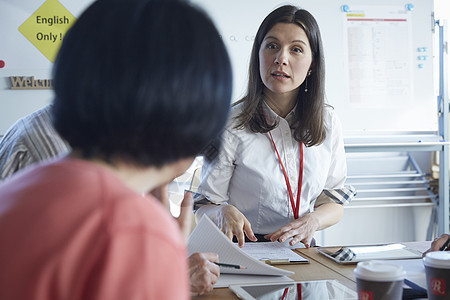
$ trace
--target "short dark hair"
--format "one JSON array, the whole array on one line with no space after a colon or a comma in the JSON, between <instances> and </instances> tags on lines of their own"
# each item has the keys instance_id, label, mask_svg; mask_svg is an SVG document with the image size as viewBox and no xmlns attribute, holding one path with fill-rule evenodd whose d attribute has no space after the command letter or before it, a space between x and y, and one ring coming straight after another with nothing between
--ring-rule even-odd
<instances>
[{"instance_id":1,"label":"short dark hair","mask_svg":"<svg viewBox=\"0 0 450 300\"><path fill-rule=\"evenodd\" d=\"M312 53L311 74L307 77L308 85L308 90L306 93L304 87L306 80L301 86L297 97L296 118L293 128L295 128L294 137L308 146L320 144L325 138L324 112L325 102L325 70L323 49L319 27L314 17L307 11L291 5L284 5L274 10L264 19L259 28L255 37L250 60L248 85L247 94L244 98L235 103L236 104L243 102L243 110L241 114L237 116L238 119L237 128L245 127L254 132L267 132L274 128L277 124L268 124L262 111L264 84L262 81L259 69L259 51L265 36L276 24L281 23L295 24L304 30L308 38Z\"/></svg>"},{"instance_id":2,"label":"short dark hair","mask_svg":"<svg viewBox=\"0 0 450 300\"><path fill-rule=\"evenodd\" d=\"M110 162L117 159L141 166L161 166L181 159L195 156L222 132L227 119L230 105L232 77L229 57L219 34L209 17L201 10L183 1L139 0L98 0L93 3L80 17L66 35L56 59L53 71L55 96L53 113L54 126L61 136L66 139L74 150L79 150L84 158L100 158Z\"/></svg>"}]
</instances>

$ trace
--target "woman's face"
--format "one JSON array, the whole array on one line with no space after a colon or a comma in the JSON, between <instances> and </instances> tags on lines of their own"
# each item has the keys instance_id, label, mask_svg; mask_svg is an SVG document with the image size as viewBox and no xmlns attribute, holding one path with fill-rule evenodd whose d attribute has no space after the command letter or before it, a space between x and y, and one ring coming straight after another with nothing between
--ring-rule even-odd
<instances>
[{"instance_id":1,"label":"woman's face","mask_svg":"<svg viewBox=\"0 0 450 300\"><path fill-rule=\"evenodd\" d=\"M263 40L259 51L260 69L260 76L266 88L275 94L282 93L282 94L289 93L296 94L300 85L302 84L306 77L310 68L312 60L312 54L308 39L304 30L296 24L286 23L277 23L267 33Z\"/></svg>"}]
</instances>

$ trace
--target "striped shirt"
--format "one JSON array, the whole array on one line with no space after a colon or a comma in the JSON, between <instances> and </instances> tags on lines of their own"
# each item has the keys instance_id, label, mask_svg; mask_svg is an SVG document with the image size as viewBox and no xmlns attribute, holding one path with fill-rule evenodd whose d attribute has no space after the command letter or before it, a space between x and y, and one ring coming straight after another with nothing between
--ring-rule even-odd
<instances>
[{"instance_id":1,"label":"striped shirt","mask_svg":"<svg viewBox=\"0 0 450 300\"><path fill-rule=\"evenodd\" d=\"M50 111L52 105L47 105L41 109L19 120L11 126L0 141L0 181L10 176L16 172L33 164L39 162L67 153L70 149L69 145L58 135L52 125Z\"/></svg>"}]
</instances>

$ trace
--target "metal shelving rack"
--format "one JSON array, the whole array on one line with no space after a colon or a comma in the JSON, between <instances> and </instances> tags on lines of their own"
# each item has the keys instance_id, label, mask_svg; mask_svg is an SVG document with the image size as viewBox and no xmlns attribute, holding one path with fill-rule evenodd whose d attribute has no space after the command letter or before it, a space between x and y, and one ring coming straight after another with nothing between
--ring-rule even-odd
<instances>
[{"instance_id":1,"label":"metal shelving rack","mask_svg":"<svg viewBox=\"0 0 450 300\"><path fill-rule=\"evenodd\" d=\"M399 135L393 136L378 136L377 140L354 137L345 139L345 148L347 153L358 152L408 152L409 167L401 173L381 174L349 176L349 183L358 187L361 195L357 201L365 201L365 207L388 207L392 205L399 207L403 206L428 205L425 200L430 199L435 207L437 215L437 234L449 233L449 122L448 81L447 67L448 57L448 51L446 38L447 34L447 26L446 21L436 21L439 32L439 78L438 113L439 131L435 132ZM429 183L424 174L419 168L410 153L416 151L439 151L439 190L438 195L431 193ZM410 200L406 203L389 204L388 200ZM377 197L364 197L365 192L377 192ZM429 227L427 239L432 239L431 232ZM383 198L383 193L392 193L388 196ZM412 194L424 192L417 196ZM422 198L422 201L414 201Z\"/></svg>"}]
</instances>

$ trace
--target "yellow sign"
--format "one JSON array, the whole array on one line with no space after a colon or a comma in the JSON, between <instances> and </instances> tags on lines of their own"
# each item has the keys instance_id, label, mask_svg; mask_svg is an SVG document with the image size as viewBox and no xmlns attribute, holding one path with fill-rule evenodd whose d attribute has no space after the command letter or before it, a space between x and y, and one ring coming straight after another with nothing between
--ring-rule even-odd
<instances>
[{"instance_id":1,"label":"yellow sign","mask_svg":"<svg viewBox=\"0 0 450 300\"><path fill-rule=\"evenodd\" d=\"M45 56L53 63L61 44L63 37L69 28L72 26L76 19L63 5L56 0L47 0L44 4L37 9L19 28L19 31Z\"/></svg>"}]
</instances>

